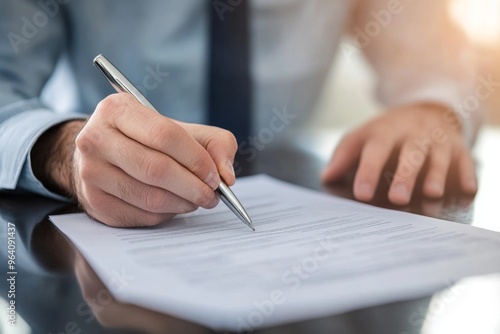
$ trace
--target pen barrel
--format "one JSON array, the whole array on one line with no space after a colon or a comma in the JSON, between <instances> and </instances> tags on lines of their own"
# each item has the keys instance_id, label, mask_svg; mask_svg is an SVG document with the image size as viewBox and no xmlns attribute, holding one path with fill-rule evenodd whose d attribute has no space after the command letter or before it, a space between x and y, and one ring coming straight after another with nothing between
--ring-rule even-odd
<instances>
[{"instance_id":1,"label":"pen barrel","mask_svg":"<svg viewBox=\"0 0 500 334\"><path fill-rule=\"evenodd\" d=\"M149 108L158 112L156 109L142 94L126 77L126 76L117 69L106 57L102 55L98 55L94 60L95 65L102 73L114 88L118 92L125 92L130 94L136 98L141 104Z\"/></svg>"}]
</instances>

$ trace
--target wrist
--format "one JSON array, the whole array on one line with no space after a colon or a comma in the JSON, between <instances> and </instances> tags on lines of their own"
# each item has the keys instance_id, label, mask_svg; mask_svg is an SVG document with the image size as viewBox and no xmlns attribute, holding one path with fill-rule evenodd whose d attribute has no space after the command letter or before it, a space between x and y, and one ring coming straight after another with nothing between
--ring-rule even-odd
<instances>
[{"instance_id":1,"label":"wrist","mask_svg":"<svg viewBox=\"0 0 500 334\"><path fill-rule=\"evenodd\" d=\"M75 139L86 121L78 120L61 123L50 128L42 134L33 147L31 151L31 157L33 173L48 190L70 197L74 197L73 182L73 158L75 147Z\"/></svg>"}]
</instances>

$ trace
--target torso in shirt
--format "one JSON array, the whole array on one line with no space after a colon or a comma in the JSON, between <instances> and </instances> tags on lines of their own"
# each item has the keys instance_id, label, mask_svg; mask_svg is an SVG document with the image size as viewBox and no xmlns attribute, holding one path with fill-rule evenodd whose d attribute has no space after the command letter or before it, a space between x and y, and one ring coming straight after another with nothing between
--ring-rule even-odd
<instances>
[{"instance_id":1,"label":"torso in shirt","mask_svg":"<svg viewBox=\"0 0 500 334\"><path fill-rule=\"evenodd\" d=\"M204 123L206 119L207 63L208 47L209 10L217 10L210 4L214 1L196 0L152 0L144 1L122 0L88 0L84 1L70 1L65 7L69 24L69 57L74 73L78 78L81 112L89 113L93 111L97 103L112 91L99 72L93 68L92 61L95 56L102 53L130 78L159 111L170 117L189 122ZM312 111L332 62L333 57L352 8L352 2L347 0L252 0L250 6L251 70L253 85L254 130L268 127L276 110L286 110L287 114L296 116L288 125L292 128L299 126L305 122ZM222 15L232 15L230 9Z\"/></svg>"}]
</instances>

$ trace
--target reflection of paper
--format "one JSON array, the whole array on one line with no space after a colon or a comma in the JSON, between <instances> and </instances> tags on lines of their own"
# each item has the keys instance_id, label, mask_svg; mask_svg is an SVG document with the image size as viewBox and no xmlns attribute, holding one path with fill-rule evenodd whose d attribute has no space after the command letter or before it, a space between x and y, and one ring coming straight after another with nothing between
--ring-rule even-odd
<instances>
[{"instance_id":1,"label":"reflection of paper","mask_svg":"<svg viewBox=\"0 0 500 334\"><path fill-rule=\"evenodd\" d=\"M177 218L157 228L115 229L92 221L82 214L52 216L52 220L77 246L103 281L119 300L133 303L214 328L242 331L283 323L326 316L358 308L426 295L451 284L461 277L500 271L500 234L468 226L405 213L377 208L288 185L265 176L257 176L239 180L233 189L252 216L257 231L253 232L236 218L232 212L222 204L212 210L200 210Z\"/></svg>"}]
</instances>

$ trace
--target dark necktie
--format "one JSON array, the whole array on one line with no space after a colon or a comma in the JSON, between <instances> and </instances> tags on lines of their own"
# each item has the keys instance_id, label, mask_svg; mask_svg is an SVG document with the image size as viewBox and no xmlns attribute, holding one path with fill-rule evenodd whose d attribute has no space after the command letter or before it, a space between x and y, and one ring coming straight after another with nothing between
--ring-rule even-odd
<instances>
[{"instance_id":1,"label":"dark necktie","mask_svg":"<svg viewBox=\"0 0 500 334\"><path fill-rule=\"evenodd\" d=\"M248 141L251 129L251 85L249 69L250 52L249 47L249 34L248 1L244 0L237 1L219 0L210 0L210 34L208 116L209 124L224 128L232 132L235 136L239 144L243 141Z\"/></svg>"}]
</instances>

